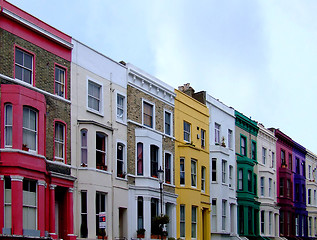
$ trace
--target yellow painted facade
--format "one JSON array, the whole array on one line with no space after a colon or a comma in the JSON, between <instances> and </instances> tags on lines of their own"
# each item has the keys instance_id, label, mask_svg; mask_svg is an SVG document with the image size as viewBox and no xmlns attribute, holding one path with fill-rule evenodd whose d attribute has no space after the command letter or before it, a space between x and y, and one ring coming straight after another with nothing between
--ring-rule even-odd
<instances>
[{"instance_id":1,"label":"yellow painted facade","mask_svg":"<svg viewBox=\"0 0 317 240\"><path fill-rule=\"evenodd\" d=\"M209 115L208 108L203 104L180 91L175 90L176 95L175 104L175 176L176 194L178 194L177 203L177 238L188 239L210 239L210 189L209 180L210 176L209 171ZM205 132L204 141L202 139L202 130ZM190 130L190 137L188 134L188 125ZM204 171L204 180L201 179ZM196 217L192 215L196 212ZM184 127L184 120L186 123ZM182 167L184 162L184 168Z\"/></svg>"}]
</instances>

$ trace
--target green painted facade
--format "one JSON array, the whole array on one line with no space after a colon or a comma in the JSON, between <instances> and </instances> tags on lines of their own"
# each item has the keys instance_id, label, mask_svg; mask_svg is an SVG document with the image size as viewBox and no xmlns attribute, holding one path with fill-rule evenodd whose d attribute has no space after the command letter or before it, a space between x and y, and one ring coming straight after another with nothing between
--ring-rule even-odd
<instances>
[{"instance_id":1,"label":"green painted facade","mask_svg":"<svg viewBox=\"0 0 317 240\"><path fill-rule=\"evenodd\" d=\"M258 200L257 191L257 139L258 129L257 123L235 110L236 121L235 136L236 147L235 145L237 162L237 183L238 221L238 234L242 236L251 237L260 237L259 222L259 214L260 204Z\"/></svg>"}]
</instances>

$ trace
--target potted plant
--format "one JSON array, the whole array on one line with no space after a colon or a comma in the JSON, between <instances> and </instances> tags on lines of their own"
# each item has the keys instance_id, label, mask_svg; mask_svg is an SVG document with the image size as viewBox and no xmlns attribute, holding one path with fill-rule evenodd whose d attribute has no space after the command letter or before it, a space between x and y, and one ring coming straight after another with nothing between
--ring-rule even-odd
<instances>
[{"instance_id":1,"label":"potted plant","mask_svg":"<svg viewBox=\"0 0 317 240\"><path fill-rule=\"evenodd\" d=\"M154 239L162 239L160 238L166 239L167 233L167 232L163 230L164 226L164 225L169 223L169 216L167 215L160 215L162 216L157 216L152 219L152 229L151 238Z\"/></svg>"},{"instance_id":2,"label":"potted plant","mask_svg":"<svg viewBox=\"0 0 317 240\"><path fill-rule=\"evenodd\" d=\"M28 149L27 144L22 144L22 150L27 151L29 151L29 147Z\"/></svg>"},{"instance_id":3,"label":"potted plant","mask_svg":"<svg viewBox=\"0 0 317 240\"><path fill-rule=\"evenodd\" d=\"M97 236L98 239L107 239L106 232L104 228L100 228L98 231Z\"/></svg>"},{"instance_id":4,"label":"potted plant","mask_svg":"<svg viewBox=\"0 0 317 240\"><path fill-rule=\"evenodd\" d=\"M225 137L222 137L222 141L221 145L222 147L226 147L225 141Z\"/></svg>"},{"instance_id":5,"label":"potted plant","mask_svg":"<svg viewBox=\"0 0 317 240\"><path fill-rule=\"evenodd\" d=\"M145 232L146 230L143 228L139 229L137 231L137 238L144 238Z\"/></svg>"}]
</instances>

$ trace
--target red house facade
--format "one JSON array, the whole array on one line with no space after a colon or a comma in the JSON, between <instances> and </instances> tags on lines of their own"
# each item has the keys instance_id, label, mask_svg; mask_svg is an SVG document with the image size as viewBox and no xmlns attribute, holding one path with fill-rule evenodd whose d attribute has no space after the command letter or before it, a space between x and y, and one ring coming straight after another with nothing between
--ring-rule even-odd
<instances>
[{"instance_id":1,"label":"red house facade","mask_svg":"<svg viewBox=\"0 0 317 240\"><path fill-rule=\"evenodd\" d=\"M71 111L70 92L70 68L72 46L70 37L57 30L5 1L0 1L0 91L1 95L0 116L0 238L29 237L44 237L56 239L77 239L73 232L73 191L74 179L70 174L70 115Z\"/></svg>"}]
</instances>

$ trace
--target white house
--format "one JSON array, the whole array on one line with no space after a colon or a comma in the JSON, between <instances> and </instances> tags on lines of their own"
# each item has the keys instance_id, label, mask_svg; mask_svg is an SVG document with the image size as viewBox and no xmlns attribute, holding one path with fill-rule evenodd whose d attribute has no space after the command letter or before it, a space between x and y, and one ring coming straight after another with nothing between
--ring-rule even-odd
<instances>
[{"instance_id":1,"label":"white house","mask_svg":"<svg viewBox=\"0 0 317 240\"><path fill-rule=\"evenodd\" d=\"M211 214L211 238L214 239L235 238L237 235L237 210L236 187L236 172L235 149L235 119L234 110L211 96L207 94L207 107L209 108L210 120L210 142L210 190Z\"/></svg>"},{"instance_id":2,"label":"white house","mask_svg":"<svg viewBox=\"0 0 317 240\"><path fill-rule=\"evenodd\" d=\"M257 193L260 204L259 223L260 221L260 235L264 237L275 238L279 238L279 208L277 205L276 178L276 142L277 140L273 133L264 127L262 124L258 123L259 130L257 138L257 162L258 162L256 171L258 175L258 191Z\"/></svg>"},{"instance_id":3,"label":"white house","mask_svg":"<svg viewBox=\"0 0 317 240\"><path fill-rule=\"evenodd\" d=\"M71 74L72 79L71 92L72 104L71 108L72 168L72 175L77 178L74 188L74 231L78 238L93 239L103 234L102 230L99 226L99 212L106 212L106 236L110 239L118 237L128 237L128 186L126 173L127 169L127 87L126 68L118 63L73 39L73 44Z\"/></svg>"}]
</instances>

